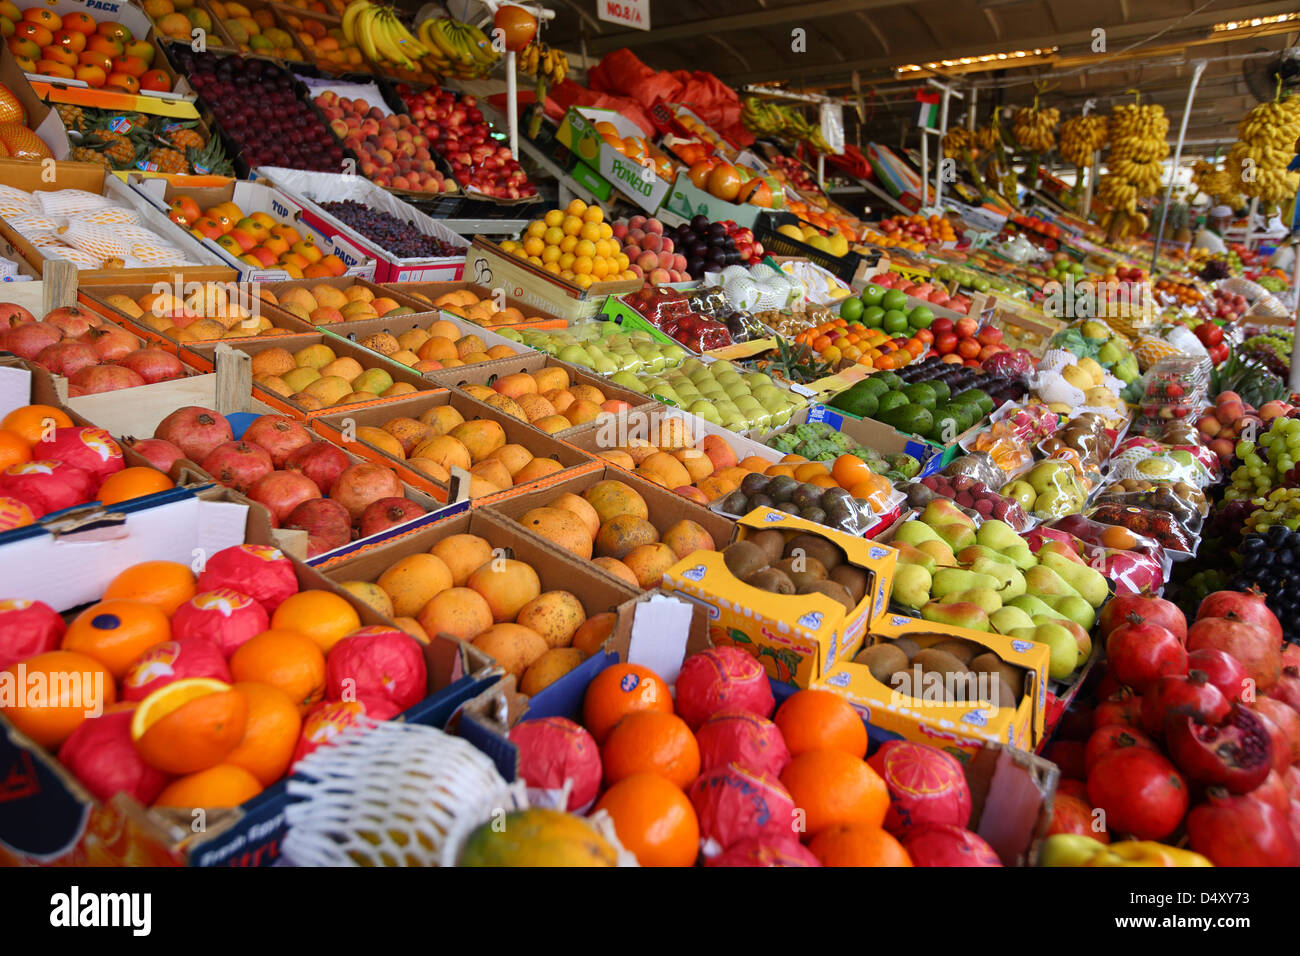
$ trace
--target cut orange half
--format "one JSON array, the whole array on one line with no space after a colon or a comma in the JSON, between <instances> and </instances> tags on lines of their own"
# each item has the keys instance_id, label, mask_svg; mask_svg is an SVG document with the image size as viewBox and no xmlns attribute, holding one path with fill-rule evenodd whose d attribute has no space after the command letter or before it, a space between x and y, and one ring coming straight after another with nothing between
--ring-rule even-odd
<instances>
[{"instance_id":1,"label":"cut orange half","mask_svg":"<svg viewBox=\"0 0 1300 956\"><path fill-rule=\"evenodd\" d=\"M194 773L217 765L241 742L246 727L248 707L246 698L224 682L209 678L190 678L176 681L154 692L139 703L132 717L131 734L137 750L145 761L155 768L177 775Z\"/></svg>"}]
</instances>

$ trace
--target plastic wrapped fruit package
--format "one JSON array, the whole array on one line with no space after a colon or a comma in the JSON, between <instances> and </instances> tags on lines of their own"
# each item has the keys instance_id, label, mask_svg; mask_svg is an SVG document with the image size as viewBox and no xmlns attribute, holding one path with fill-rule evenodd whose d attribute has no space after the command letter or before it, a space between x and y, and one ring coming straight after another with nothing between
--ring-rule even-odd
<instances>
[{"instance_id":1,"label":"plastic wrapped fruit package","mask_svg":"<svg viewBox=\"0 0 1300 956\"><path fill-rule=\"evenodd\" d=\"M999 435L994 431L1004 423L1000 423L992 429L980 433L972 444L973 449L988 455L999 468L1010 477L1014 477L1032 465L1034 458L1032 447L1014 435Z\"/></svg>"},{"instance_id":2,"label":"plastic wrapped fruit package","mask_svg":"<svg viewBox=\"0 0 1300 956\"><path fill-rule=\"evenodd\" d=\"M1063 516L1048 524L1040 525L1025 536L1032 549L1036 549L1036 539L1054 538L1067 541L1071 538L1077 539L1090 548L1106 548L1147 555L1163 563L1165 558L1164 548L1155 538L1137 533L1127 528L1092 519L1081 514Z\"/></svg>"},{"instance_id":3,"label":"plastic wrapped fruit package","mask_svg":"<svg viewBox=\"0 0 1300 956\"><path fill-rule=\"evenodd\" d=\"M962 511L978 522L989 518L1003 521L1016 531L1022 533L1030 529L1035 523L1016 500L999 494L981 482L963 475L951 479L943 475L931 475L904 485L901 490L907 493L909 506L922 510L935 497L942 497L954 502Z\"/></svg>"},{"instance_id":4,"label":"plastic wrapped fruit package","mask_svg":"<svg viewBox=\"0 0 1300 956\"><path fill-rule=\"evenodd\" d=\"M1133 444L1112 456L1110 473L1113 479L1148 479L1172 482L1181 482L1203 488L1213 483L1218 469L1217 461L1213 462L1214 472L1189 448L1169 448Z\"/></svg>"},{"instance_id":5,"label":"plastic wrapped fruit package","mask_svg":"<svg viewBox=\"0 0 1300 956\"><path fill-rule=\"evenodd\" d=\"M1086 493L1090 493L1095 486L1100 483L1101 476L1098 470L1089 462L1085 461L1083 457L1076 449L1068 447L1061 447L1046 456L1046 460L1053 461L1061 461L1069 464L1074 474L1078 485Z\"/></svg>"},{"instance_id":6,"label":"plastic wrapped fruit package","mask_svg":"<svg viewBox=\"0 0 1300 956\"><path fill-rule=\"evenodd\" d=\"M976 452L957 457L943 469L943 475L951 479L968 478L988 486L999 486L1007 480L1008 474L995 463L991 456L980 452Z\"/></svg>"},{"instance_id":7,"label":"plastic wrapped fruit package","mask_svg":"<svg viewBox=\"0 0 1300 956\"><path fill-rule=\"evenodd\" d=\"M1112 479L1101 492L1107 494L1141 493L1149 495L1152 499L1144 503L1160 507L1163 500L1160 496L1166 494L1175 497L1183 508L1192 510L1202 519L1208 517L1210 510L1210 500L1204 491L1191 484L1184 482L1143 479ZM1100 494L1094 497L1094 503L1100 500Z\"/></svg>"},{"instance_id":8,"label":"plastic wrapped fruit package","mask_svg":"<svg viewBox=\"0 0 1300 956\"><path fill-rule=\"evenodd\" d=\"M1089 509L1085 514L1093 520L1122 527L1138 535L1152 538L1167 550L1183 557L1194 555L1199 543L1198 537L1185 531L1171 513L1144 506L1127 506L1116 503L1107 503Z\"/></svg>"},{"instance_id":9,"label":"plastic wrapped fruit package","mask_svg":"<svg viewBox=\"0 0 1300 956\"><path fill-rule=\"evenodd\" d=\"M1110 547L1085 543L1073 535L1058 528L1040 526L1024 536L1032 551L1037 554L1046 546L1056 550L1067 548L1086 564L1103 574L1114 586L1117 594L1160 594L1172 565L1163 549L1151 541L1148 546L1155 556L1125 547ZM1121 546L1143 540L1124 528L1116 526L1100 526L1106 529L1102 536ZM1060 520L1064 522L1078 521L1094 524L1087 519L1076 515Z\"/></svg>"},{"instance_id":10,"label":"plastic wrapped fruit package","mask_svg":"<svg viewBox=\"0 0 1300 956\"><path fill-rule=\"evenodd\" d=\"M1087 498L1087 492L1073 468L1057 468L1047 472L1045 478L1039 479L1046 487L1037 494L1031 516L1042 521L1052 520L1079 511Z\"/></svg>"},{"instance_id":11,"label":"plastic wrapped fruit package","mask_svg":"<svg viewBox=\"0 0 1300 956\"><path fill-rule=\"evenodd\" d=\"M1169 486L1150 491L1122 491L1118 485L1110 485L1100 491L1093 501L1094 506L1115 504L1126 507L1132 506L1168 512L1188 535L1198 535L1204 521L1204 516L1195 504L1178 496Z\"/></svg>"},{"instance_id":12,"label":"plastic wrapped fruit package","mask_svg":"<svg viewBox=\"0 0 1300 956\"><path fill-rule=\"evenodd\" d=\"M1209 363L1207 357L1196 358L1180 355L1160 359L1144 375L1140 386L1139 415L1134 427L1143 434L1154 433L1170 421L1194 417L1194 412L1206 404Z\"/></svg>"},{"instance_id":13,"label":"plastic wrapped fruit package","mask_svg":"<svg viewBox=\"0 0 1300 956\"><path fill-rule=\"evenodd\" d=\"M1197 445L1201 442L1200 434L1192 420L1184 419L1166 423L1151 436L1163 444L1174 445ZM1212 407L1207 410L1212 413ZM1199 413L1194 417L1200 417Z\"/></svg>"}]
</instances>

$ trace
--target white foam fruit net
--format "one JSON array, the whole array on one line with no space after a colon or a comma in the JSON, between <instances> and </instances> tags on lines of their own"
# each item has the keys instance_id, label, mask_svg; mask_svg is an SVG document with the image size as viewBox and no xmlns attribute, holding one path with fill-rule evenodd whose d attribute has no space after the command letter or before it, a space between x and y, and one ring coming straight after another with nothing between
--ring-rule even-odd
<instances>
[{"instance_id":1,"label":"white foam fruit net","mask_svg":"<svg viewBox=\"0 0 1300 956\"><path fill-rule=\"evenodd\" d=\"M31 193L11 186L0 184L0 213L7 209L18 211L30 211L36 206L36 202Z\"/></svg>"},{"instance_id":2,"label":"white foam fruit net","mask_svg":"<svg viewBox=\"0 0 1300 956\"><path fill-rule=\"evenodd\" d=\"M79 214L77 218L82 222L100 225L109 225L142 226L142 220L138 213L125 207L113 205Z\"/></svg>"},{"instance_id":3,"label":"white foam fruit net","mask_svg":"<svg viewBox=\"0 0 1300 956\"><path fill-rule=\"evenodd\" d=\"M19 233L30 240L33 236L55 234L64 223L60 220L37 212L24 212L5 217L10 225Z\"/></svg>"},{"instance_id":4,"label":"white foam fruit net","mask_svg":"<svg viewBox=\"0 0 1300 956\"><path fill-rule=\"evenodd\" d=\"M120 228L87 223L78 218L70 220L60 235L64 242L75 249L98 256L101 260L112 257L122 257L131 254L131 241Z\"/></svg>"},{"instance_id":5,"label":"white foam fruit net","mask_svg":"<svg viewBox=\"0 0 1300 956\"><path fill-rule=\"evenodd\" d=\"M299 762L288 785L289 796L305 798L285 808L289 830L282 848L288 864L304 866L453 866L466 837L495 813L508 812L527 803L522 787L508 785L488 758L468 742L433 728L389 721L349 731Z\"/></svg>"},{"instance_id":6,"label":"white foam fruit net","mask_svg":"<svg viewBox=\"0 0 1300 956\"><path fill-rule=\"evenodd\" d=\"M48 215L59 217L70 217L115 205L112 201L102 195L82 190L72 189L61 189L53 191L38 191L32 194L41 211Z\"/></svg>"}]
</instances>

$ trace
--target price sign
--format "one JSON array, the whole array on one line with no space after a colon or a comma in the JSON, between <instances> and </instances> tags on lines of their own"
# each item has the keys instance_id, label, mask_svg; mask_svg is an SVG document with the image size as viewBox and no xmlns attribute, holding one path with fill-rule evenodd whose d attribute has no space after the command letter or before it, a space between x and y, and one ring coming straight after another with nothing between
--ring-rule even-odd
<instances>
[{"instance_id":1,"label":"price sign","mask_svg":"<svg viewBox=\"0 0 1300 956\"><path fill-rule=\"evenodd\" d=\"M598 19L642 30L650 30L650 0L597 0L597 11Z\"/></svg>"}]
</instances>

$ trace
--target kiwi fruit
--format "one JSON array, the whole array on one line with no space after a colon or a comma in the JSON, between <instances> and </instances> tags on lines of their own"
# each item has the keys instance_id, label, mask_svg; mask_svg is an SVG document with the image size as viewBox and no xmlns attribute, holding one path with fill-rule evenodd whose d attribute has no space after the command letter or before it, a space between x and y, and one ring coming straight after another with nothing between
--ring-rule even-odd
<instances>
[{"instance_id":1,"label":"kiwi fruit","mask_svg":"<svg viewBox=\"0 0 1300 956\"><path fill-rule=\"evenodd\" d=\"M866 572L855 566L847 564L842 564L829 570L828 579L840 584L846 588L856 603L860 603L866 593L868 578Z\"/></svg>"},{"instance_id":2,"label":"kiwi fruit","mask_svg":"<svg viewBox=\"0 0 1300 956\"><path fill-rule=\"evenodd\" d=\"M913 666L920 666L923 673L936 673L943 675L968 673L968 669L962 661L946 651L930 648L918 652L910 661Z\"/></svg>"},{"instance_id":3,"label":"kiwi fruit","mask_svg":"<svg viewBox=\"0 0 1300 956\"><path fill-rule=\"evenodd\" d=\"M817 559L809 557L801 558L786 558L772 565L785 572L801 593L812 584L827 579L827 573L825 567Z\"/></svg>"},{"instance_id":4,"label":"kiwi fruit","mask_svg":"<svg viewBox=\"0 0 1300 956\"><path fill-rule=\"evenodd\" d=\"M977 648L968 641L957 639L952 639L933 645L930 649L946 651L961 661L967 667L977 652Z\"/></svg>"},{"instance_id":5,"label":"kiwi fruit","mask_svg":"<svg viewBox=\"0 0 1300 956\"><path fill-rule=\"evenodd\" d=\"M796 592L795 586L787 574L775 567L765 567L755 572L743 580L749 585L775 594L790 595Z\"/></svg>"},{"instance_id":6,"label":"kiwi fruit","mask_svg":"<svg viewBox=\"0 0 1300 956\"><path fill-rule=\"evenodd\" d=\"M1019 701L1023 694L1024 686L1024 672L1019 668L1013 666L1001 660L995 653L985 652L977 656L970 661L970 667L973 671L999 675L1008 687L1012 700Z\"/></svg>"},{"instance_id":7,"label":"kiwi fruit","mask_svg":"<svg viewBox=\"0 0 1300 956\"><path fill-rule=\"evenodd\" d=\"M893 645L903 652L910 661L919 651L919 647L913 639L905 637L894 639Z\"/></svg>"},{"instance_id":8,"label":"kiwi fruit","mask_svg":"<svg viewBox=\"0 0 1300 956\"><path fill-rule=\"evenodd\" d=\"M889 686L889 676L898 671L905 671L908 664L906 656L896 647L889 644L876 644L865 648L853 659L855 663L866 665L874 678Z\"/></svg>"},{"instance_id":9,"label":"kiwi fruit","mask_svg":"<svg viewBox=\"0 0 1300 956\"><path fill-rule=\"evenodd\" d=\"M815 558L829 571L845 562L843 552L838 546L823 538L809 533L802 533L792 537L785 547L784 556L789 557L797 555L800 550L805 556Z\"/></svg>"},{"instance_id":10,"label":"kiwi fruit","mask_svg":"<svg viewBox=\"0 0 1300 956\"><path fill-rule=\"evenodd\" d=\"M768 566L769 562L766 552L757 545L747 540L743 540L731 544L723 552L724 562L733 575L739 579L747 581L752 575Z\"/></svg>"},{"instance_id":11,"label":"kiwi fruit","mask_svg":"<svg viewBox=\"0 0 1300 956\"><path fill-rule=\"evenodd\" d=\"M768 564L774 564L781 560L785 543L784 536L780 530L768 529L749 535L744 539L760 547L768 557Z\"/></svg>"},{"instance_id":12,"label":"kiwi fruit","mask_svg":"<svg viewBox=\"0 0 1300 956\"><path fill-rule=\"evenodd\" d=\"M799 590L799 594L821 593L841 603L849 613L857 606L845 586L829 580L820 580L812 583L808 586Z\"/></svg>"}]
</instances>

